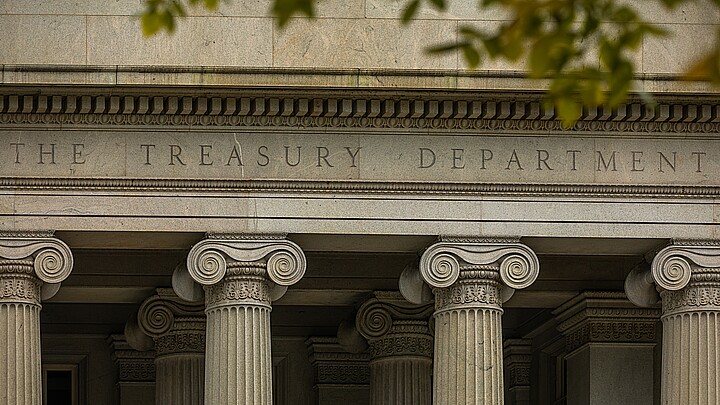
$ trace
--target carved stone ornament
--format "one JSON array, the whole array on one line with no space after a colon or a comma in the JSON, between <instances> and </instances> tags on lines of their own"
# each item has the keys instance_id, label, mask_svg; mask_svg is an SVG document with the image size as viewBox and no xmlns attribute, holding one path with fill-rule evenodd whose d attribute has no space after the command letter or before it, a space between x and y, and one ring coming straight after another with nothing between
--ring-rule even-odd
<instances>
[{"instance_id":1,"label":"carved stone ornament","mask_svg":"<svg viewBox=\"0 0 720 405\"><path fill-rule=\"evenodd\" d=\"M421 305L412 304L404 300L402 296L396 292L382 292L378 291L373 298L366 301L358 310L356 318L356 326L358 330L365 338L370 339L381 337L389 332L396 321L408 321L412 320L421 321L427 321L433 313L433 306L429 304Z\"/></svg>"},{"instance_id":2,"label":"carved stone ornament","mask_svg":"<svg viewBox=\"0 0 720 405\"><path fill-rule=\"evenodd\" d=\"M539 262L534 252L526 245L516 242L504 240L495 241L491 239L474 242L462 240L456 242L451 240L438 242L431 246L425 251L420 260L420 271L424 280L433 288L445 288L451 286L459 279L461 269L471 269L478 266L497 266L502 283L507 287L514 289L526 288L535 281L539 273Z\"/></svg>"},{"instance_id":3,"label":"carved stone ornament","mask_svg":"<svg viewBox=\"0 0 720 405\"><path fill-rule=\"evenodd\" d=\"M706 244L702 245L691 245L673 245L661 250L653 259L651 267L653 278L658 287L671 291L676 291L684 288L690 283L691 277L698 269L715 269L720 273L720 246L716 245L710 246Z\"/></svg>"},{"instance_id":4,"label":"carved stone ornament","mask_svg":"<svg viewBox=\"0 0 720 405\"><path fill-rule=\"evenodd\" d=\"M608 342L619 343L654 343L656 338L656 325L660 317L660 310L656 308L638 308L627 300L624 293L611 291L585 291L559 307L554 312L559 322L558 329L566 338L566 351L570 352L588 343Z\"/></svg>"},{"instance_id":5,"label":"carved stone ornament","mask_svg":"<svg viewBox=\"0 0 720 405\"><path fill-rule=\"evenodd\" d=\"M18 237L14 237L12 233L0 235L0 258L7 260L32 260L35 273L38 278L44 282L55 284L64 281L69 275L73 266L73 258L69 247L59 239L52 237L52 233L31 234L25 233Z\"/></svg>"},{"instance_id":6,"label":"carved stone ornament","mask_svg":"<svg viewBox=\"0 0 720 405\"><path fill-rule=\"evenodd\" d=\"M190 250L187 260L187 267L190 274L195 281L203 285L212 285L217 283L225 277L228 267L228 261L244 263L261 262L265 263L267 275L272 282L280 286L288 286L294 284L303 277L306 267L306 260L301 248L291 241L279 239L226 238L220 239L209 238L199 242Z\"/></svg>"},{"instance_id":7,"label":"carved stone ornament","mask_svg":"<svg viewBox=\"0 0 720 405\"><path fill-rule=\"evenodd\" d=\"M204 307L201 302L187 302L176 296L171 289L162 288L157 290L156 294L148 298L141 304L136 317L126 324L125 333L128 343L134 348L141 351L149 350L154 347L159 354L182 351L204 352L204 342L205 322ZM153 338L154 343L145 337Z\"/></svg>"},{"instance_id":8,"label":"carved stone ornament","mask_svg":"<svg viewBox=\"0 0 720 405\"><path fill-rule=\"evenodd\" d=\"M415 304L423 304L431 302L434 298L431 288L425 283L419 269L417 260L404 268L399 280L399 290L403 297L408 301Z\"/></svg>"}]
</instances>

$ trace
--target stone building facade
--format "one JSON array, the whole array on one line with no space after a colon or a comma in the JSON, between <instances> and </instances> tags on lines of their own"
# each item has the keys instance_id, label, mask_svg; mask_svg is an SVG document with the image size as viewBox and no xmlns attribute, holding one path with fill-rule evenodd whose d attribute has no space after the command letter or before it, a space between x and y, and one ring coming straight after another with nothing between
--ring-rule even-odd
<instances>
[{"instance_id":1,"label":"stone building facade","mask_svg":"<svg viewBox=\"0 0 720 405\"><path fill-rule=\"evenodd\" d=\"M508 17L499 12L478 13L471 2L455 1L447 14L425 12L406 29L398 24L398 4L378 0L321 2L317 20L296 19L284 32L275 28L262 2L236 1L215 13L193 12L171 37L142 38L137 20L138 1L6 1L0 8L0 216L0 403L16 405L279 404L642 404L717 404L720 391L717 317L720 310L720 110L718 91L707 84L677 80L686 64L711 44L720 16L715 8L697 2L672 13L636 5L676 36L646 40L637 56L639 89L653 94L658 106L649 108L637 95L616 109L586 109L573 129L563 129L542 100L543 82L528 80L519 68L491 61L480 71L464 71L460 56L428 57L422 49L440 38L451 38L460 23L496 24Z\"/></svg>"}]
</instances>

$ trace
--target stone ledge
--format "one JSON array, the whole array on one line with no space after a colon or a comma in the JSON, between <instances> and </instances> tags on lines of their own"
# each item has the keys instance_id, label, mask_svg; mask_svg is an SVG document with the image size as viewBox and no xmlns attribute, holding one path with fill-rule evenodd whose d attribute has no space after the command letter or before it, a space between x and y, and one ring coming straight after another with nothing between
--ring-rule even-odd
<instances>
[{"instance_id":1,"label":"stone ledge","mask_svg":"<svg viewBox=\"0 0 720 405\"><path fill-rule=\"evenodd\" d=\"M32 65L9 65L0 65L0 86L58 85L119 86L135 86L225 87L313 88L396 89L494 91L509 91L540 92L547 89L549 82L545 80L530 79L524 71L466 70L462 69L440 70L418 69L332 69L300 68L260 68L168 66L116 66ZM720 94L720 89L706 82L682 80L678 75L637 74L636 78L638 90L660 94Z\"/></svg>"}]
</instances>

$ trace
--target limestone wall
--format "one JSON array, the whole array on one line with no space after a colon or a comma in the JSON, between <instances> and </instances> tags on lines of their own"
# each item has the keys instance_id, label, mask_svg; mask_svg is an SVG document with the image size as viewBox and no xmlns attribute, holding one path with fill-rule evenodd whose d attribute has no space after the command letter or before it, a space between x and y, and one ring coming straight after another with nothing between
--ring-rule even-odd
<instances>
[{"instance_id":1,"label":"limestone wall","mask_svg":"<svg viewBox=\"0 0 720 405\"><path fill-rule=\"evenodd\" d=\"M0 64L23 64L97 66L139 65L283 68L365 69L430 69L451 70L464 69L463 59L454 54L431 58L424 53L426 45L453 38L458 25L474 21L486 27L508 17L499 11L476 12L472 0L452 0L449 12L441 15L430 10L421 11L420 18L408 27L402 27L399 22L400 9L405 2L388 0L322 0L318 6L319 18L313 21L299 17L285 30L278 29L268 14L269 0L232 0L214 13L194 12L180 23L173 37L163 34L151 39L143 38L137 14L144 8L141 0L55 0L3 0L0 4L0 30L3 34L0 50ZM709 5L710 1L688 4L672 14L656 7L657 1L632 3L659 25L675 33L671 38L646 40L637 58L638 72L648 74L674 74L682 72L688 61L710 46L715 37L714 31L720 22L720 12ZM487 70L518 70L517 66L492 61L481 66Z\"/></svg>"}]
</instances>

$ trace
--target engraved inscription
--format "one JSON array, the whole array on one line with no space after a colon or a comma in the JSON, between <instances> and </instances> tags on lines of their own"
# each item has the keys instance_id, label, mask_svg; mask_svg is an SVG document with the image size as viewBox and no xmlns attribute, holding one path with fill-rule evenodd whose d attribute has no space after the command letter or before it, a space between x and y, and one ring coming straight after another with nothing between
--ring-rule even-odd
<instances>
[{"instance_id":1,"label":"engraved inscription","mask_svg":"<svg viewBox=\"0 0 720 405\"><path fill-rule=\"evenodd\" d=\"M293 131L265 132L243 132L157 131L151 132L62 130L53 132L28 130L6 131L7 136L0 141L0 177L64 177L156 179L338 180L542 184L679 185L720 186L720 140L684 138L680 139L656 138L552 136L469 135L341 132L335 133L300 129Z\"/></svg>"}]
</instances>

